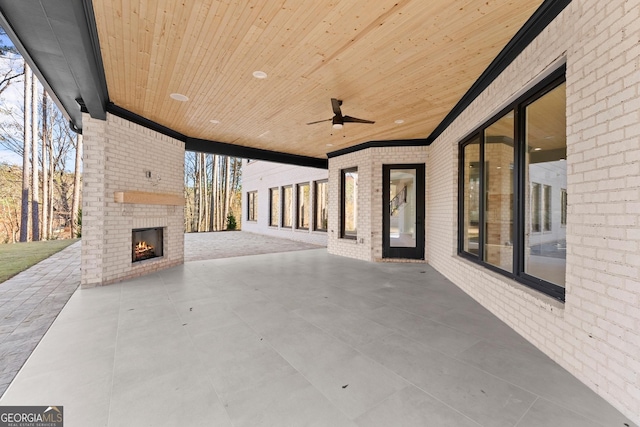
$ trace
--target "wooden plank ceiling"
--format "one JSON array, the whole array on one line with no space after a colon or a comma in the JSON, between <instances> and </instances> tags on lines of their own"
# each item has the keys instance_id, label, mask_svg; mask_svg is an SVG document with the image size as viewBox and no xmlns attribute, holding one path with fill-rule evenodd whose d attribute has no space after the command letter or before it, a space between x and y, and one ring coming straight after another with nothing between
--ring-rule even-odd
<instances>
[{"instance_id":1,"label":"wooden plank ceiling","mask_svg":"<svg viewBox=\"0 0 640 427\"><path fill-rule=\"evenodd\" d=\"M283 0L276 1L224 0L176 1L172 0L92 0L110 99L116 105L188 136L280 152L323 158L329 152L370 141L401 139L426 138L470 87L511 38L541 4L541 0ZM332 118L331 98L343 99L342 114L377 122L373 124L346 123L341 130L332 129L331 122L306 125L310 122ZM171 93L185 94L190 100L184 103L170 98ZM266 79L253 78L252 73L259 70L268 74Z\"/></svg>"}]
</instances>

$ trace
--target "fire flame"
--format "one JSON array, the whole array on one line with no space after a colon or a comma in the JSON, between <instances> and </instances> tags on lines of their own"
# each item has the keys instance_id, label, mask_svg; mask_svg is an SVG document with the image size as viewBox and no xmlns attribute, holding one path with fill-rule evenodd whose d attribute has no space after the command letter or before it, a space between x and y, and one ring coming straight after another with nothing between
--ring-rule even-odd
<instances>
[{"instance_id":1,"label":"fire flame","mask_svg":"<svg viewBox=\"0 0 640 427\"><path fill-rule=\"evenodd\" d=\"M153 249L153 246L147 244L146 242L142 241L143 242L138 242L135 246L136 249L141 249L146 250Z\"/></svg>"}]
</instances>

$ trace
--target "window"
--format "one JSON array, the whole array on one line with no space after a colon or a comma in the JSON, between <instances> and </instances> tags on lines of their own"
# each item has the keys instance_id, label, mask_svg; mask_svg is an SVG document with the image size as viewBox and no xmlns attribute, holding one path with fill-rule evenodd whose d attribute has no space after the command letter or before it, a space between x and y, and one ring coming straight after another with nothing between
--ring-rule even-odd
<instances>
[{"instance_id":1,"label":"window","mask_svg":"<svg viewBox=\"0 0 640 427\"><path fill-rule=\"evenodd\" d=\"M531 200L530 202L531 210L530 214L531 218L531 232L539 233L540 232L547 232L551 231L551 220L552 216L551 207L551 199L552 187L549 185L545 185L538 183L531 183L531 189L530 194Z\"/></svg>"},{"instance_id":2,"label":"window","mask_svg":"<svg viewBox=\"0 0 640 427\"><path fill-rule=\"evenodd\" d=\"M462 223L463 233L462 240L463 244L462 250L472 254L478 255L480 206L479 204L480 198L480 180L479 169L480 153L479 149L481 140L477 137L464 145L462 158L464 158L463 173L462 207L463 217Z\"/></svg>"},{"instance_id":3,"label":"window","mask_svg":"<svg viewBox=\"0 0 640 427\"><path fill-rule=\"evenodd\" d=\"M357 211L358 189L358 173L357 168L353 168L349 169L341 170L341 230L340 237L348 239L357 239Z\"/></svg>"},{"instance_id":4,"label":"window","mask_svg":"<svg viewBox=\"0 0 640 427\"><path fill-rule=\"evenodd\" d=\"M252 191L247 193L247 204L248 208L247 215L247 220L250 221L257 221L257 191Z\"/></svg>"},{"instance_id":5,"label":"window","mask_svg":"<svg viewBox=\"0 0 640 427\"><path fill-rule=\"evenodd\" d=\"M291 228L292 226L292 205L293 191L292 186L286 186L282 188L283 192L282 207L282 227Z\"/></svg>"},{"instance_id":6,"label":"window","mask_svg":"<svg viewBox=\"0 0 640 427\"><path fill-rule=\"evenodd\" d=\"M279 188L270 188L269 191L270 214L269 219L269 225L274 227L278 227L279 209Z\"/></svg>"},{"instance_id":7,"label":"window","mask_svg":"<svg viewBox=\"0 0 640 427\"><path fill-rule=\"evenodd\" d=\"M542 201L543 221L543 231L547 232L551 231L551 185L543 185Z\"/></svg>"},{"instance_id":8,"label":"window","mask_svg":"<svg viewBox=\"0 0 640 427\"><path fill-rule=\"evenodd\" d=\"M303 229L308 230L310 221L310 186L308 182L303 184L297 184L297 229Z\"/></svg>"},{"instance_id":9,"label":"window","mask_svg":"<svg viewBox=\"0 0 640 427\"><path fill-rule=\"evenodd\" d=\"M315 216L314 229L318 231L327 231L328 225L328 183L326 179L322 181L315 181L314 186L315 204L314 202Z\"/></svg>"},{"instance_id":10,"label":"window","mask_svg":"<svg viewBox=\"0 0 640 427\"><path fill-rule=\"evenodd\" d=\"M561 221L560 221L562 226L566 226L567 222L566 223L567 215L567 190L563 188L561 190L561 197L560 201L561 211Z\"/></svg>"},{"instance_id":11,"label":"window","mask_svg":"<svg viewBox=\"0 0 640 427\"><path fill-rule=\"evenodd\" d=\"M541 193L541 184L537 183L531 183L531 192L530 194L531 200L530 204L531 208L530 217L531 215L531 232L537 233L541 232L541 205L540 201Z\"/></svg>"},{"instance_id":12,"label":"window","mask_svg":"<svg viewBox=\"0 0 640 427\"><path fill-rule=\"evenodd\" d=\"M564 300L566 261L566 184L567 178L566 159L566 98L563 67L505 110L489 121L461 143L459 169L459 233L458 250L459 254L559 299ZM560 201L556 206L554 200Z\"/></svg>"}]
</instances>

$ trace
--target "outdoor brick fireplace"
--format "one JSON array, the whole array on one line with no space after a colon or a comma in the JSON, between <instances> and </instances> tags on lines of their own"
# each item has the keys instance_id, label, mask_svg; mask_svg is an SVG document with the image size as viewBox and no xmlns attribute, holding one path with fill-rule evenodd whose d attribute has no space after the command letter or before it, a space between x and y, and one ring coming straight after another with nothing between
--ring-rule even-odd
<instances>
[{"instance_id":1,"label":"outdoor brick fireplace","mask_svg":"<svg viewBox=\"0 0 640 427\"><path fill-rule=\"evenodd\" d=\"M163 227L155 227L153 228L136 229L132 230L132 261L133 263L163 256L164 245L163 240Z\"/></svg>"},{"instance_id":2,"label":"outdoor brick fireplace","mask_svg":"<svg viewBox=\"0 0 640 427\"><path fill-rule=\"evenodd\" d=\"M83 177L83 230L81 284L83 288L106 285L145 275L184 263L184 143L108 113L106 121L92 118L85 113L83 117L84 155L85 173Z\"/></svg>"}]
</instances>

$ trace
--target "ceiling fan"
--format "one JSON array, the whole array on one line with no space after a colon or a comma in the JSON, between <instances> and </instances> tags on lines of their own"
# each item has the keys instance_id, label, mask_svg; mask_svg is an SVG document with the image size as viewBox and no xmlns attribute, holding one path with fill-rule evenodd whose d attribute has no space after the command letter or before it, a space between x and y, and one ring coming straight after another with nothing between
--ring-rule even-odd
<instances>
[{"instance_id":1,"label":"ceiling fan","mask_svg":"<svg viewBox=\"0 0 640 427\"><path fill-rule=\"evenodd\" d=\"M348 116L343 116L341 110L340 106L342 105L343 101L335 98L331 98L332 107L334 114L333 118L329 119L311 122L306 124L309 125L323 122L332 121L332 127L335 129L341 129L344 123L355 123L372 124L376 122L372 121L366 120Z\"/></svg>"}]
</instances>

